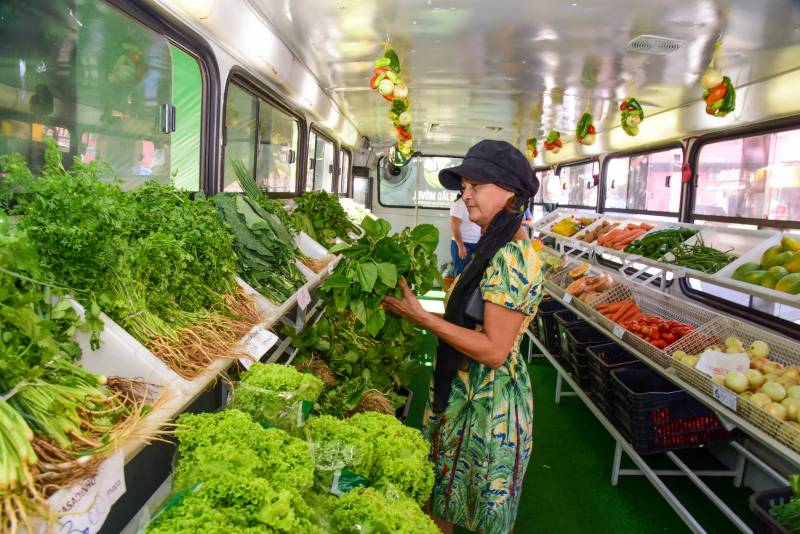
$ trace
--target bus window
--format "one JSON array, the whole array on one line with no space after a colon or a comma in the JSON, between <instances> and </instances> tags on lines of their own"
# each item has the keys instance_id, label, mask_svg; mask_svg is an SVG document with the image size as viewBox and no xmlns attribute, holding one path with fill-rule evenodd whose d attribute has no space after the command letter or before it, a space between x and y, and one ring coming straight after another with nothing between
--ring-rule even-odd
<instances>
[{"instance_id":1,"label":"bus window","mask_svg":"<svg viewBox=\"0 0 800 534\"><path fill-rule=\"evenodd\" d=\"M651 212L674 213L676 218L680 209L682 151L680 147L631 156L621 156L609 158L606 170L605 183L606 196L604 206L607 211L632 210L639 212Z\"/></svg>"},{"instance_id":2,"label":"bus window","mask_svg":"<svg viewBox=\"0 0 800 534\"><path fill-rule=\"evenodd\" d=\"M312 131L309 140L309 162L306 185L306 191L319 190L324 190L328 192L333 192L334 161L335 149L333 142L316 132Z\"/></svg>"},{"instance_id":3,"label":"bus window","mask_svg":"<svg viewBox=\"0 0 800 534\"><path fill-rule=\"evenodd\" d=\"M256 178L260 187L270 193L294 193L297 189L297 176L298 168L296 155L299 144L300 131L298 121L293 117L262 100L259 103L259 116L257 146Z\"/></svg>"},{"instance_id":4,"label":"bus window","mask_svg":"<svg viewBox=\"0 0 800 534\"><path fill-rule=\"evenodd\" d=\"M340 150L340 166L337 188L339 195L347 195L349 188L349 184L351 171L350 158L350 152L345 150Z\"/></svg>"},{"instance_id":5,"label":"bus window","mask_svg":"<svg viewBox=\"0 0 800 534\"><path fill-rule=\"evenodd\" d=\"M172 103L172 57L167 40L101 1L88 0L77 3L66 0L3 1L3 15L0 19L0 31L6 44L0 53L0 155L17 152L23 155L35 171L41 171L46 137L53 137L61 150L69 155L63 159L68 167L75 155L86 162L102 159L127 190L150 180L169 183L171 179L171 139L163 124L153 128L157 111Z\"/></svg>"},{"instance_id":6,"label":"bus window","mask_svg":"<svg viewBox=\"0 0 800 534\"><path fill-rule=\"evenodd\" d=\"M558 173L562 186L559 204L565 206L582 207L595 209L597 205L597 192L598 188L594 182L593 171L594 165L592 161L559 167Z\"/></svg>"},{"instance_id":7,"label":"bus window","mask_svg":"<svg viewBox=\"0 0 800 534\"><path fill-rule=\"evenodd\" d=\"M420 208L448 209L458 193L443 188L439 181L438 176L440 170L460 164L463 158L457 158L437 156L420 156L414 158L406 165L402 167L387 166L384 159L379 166L379 201L381 205L386 207L413 208L418 201Z\"/></svg>"},{"instance_id":8,"label":"bus window","mask_svg":"<svg viewBox=\"0 0 800 534\"><path fill-rule=\"evenodd\" d=\"M171 137L171 161L170 166L173 182L177 188L193 191L200 191L200 169L202 106L202 77L198 63L194 58L177 47L170 45L173 71L172 84L172 101L176 111L175 131Z\"/></svg>"},{"instance_id":9,"label":"bus window","mask_svg":"<svg viewBox=\"0 0 800 534\"><path fill-rule=\"evenodd\" d=\"M781 221L795 221L800 228L800 166L797 155L800 150L800 128L734 139L711 142L700 146L697 165L697 177L693 214L700 217L707 216L747 219Z\"/></svg>"},{"instance_id":10,"label":"bus window","mask_svg":"<svg viewBox=\"0 0 800 534\"><path fill-rule=\"evenodd\" d=\"M250 93L236 85L231 84L228 89L225 108L225 122L226 128L224 170L224 191L233 191L240 192L241 188L237 180L235 169L235 162L240 162L249 175L253 175L255 164L255 137L257 121L258 99Z\"/></svg>"},{"instance_id":11,"label":"bus window","mask_svg":"<svg viewBox=\"0 0 800 534\"><path fill-rule=\"evenodd\" d=\"M294 193L297 189L298 178L297 151L299 147L300 129L298 120L267 101L257 97L236 84L229 84L225 107L226 135L225 144L224 191L241 191L235 171L235 162L240 162L248 175L253 176L261 189L269 193Z\"/></svg>"},{"instance_id":12,"label":"bus window","mask_svg":"<svg viewBox=\"0 0 800 534\"><path fill-rule=\"evenodd\" d=\"M541 200L543 204L552 204L554 205L560 203L563 189L562 188L559 176L551 170L548 170L539 174L540 190L542 191Z\"/></svg>"}]
</instances>

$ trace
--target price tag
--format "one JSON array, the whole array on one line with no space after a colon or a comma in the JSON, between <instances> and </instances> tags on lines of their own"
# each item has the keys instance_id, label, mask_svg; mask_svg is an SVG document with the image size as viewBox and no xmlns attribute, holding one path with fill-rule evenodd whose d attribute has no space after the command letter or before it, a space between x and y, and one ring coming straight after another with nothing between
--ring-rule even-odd
<instances>
[{"instance_id":1,"label":"price tag","mask_svg":"<svg viewBox=\"0 0 800 534\"><path fill-rule=\"evenodd\" d=\"M715 398L725 406L729 408L735 412L737 408L737 397L735 393L720 384L714 383L713 386L713 394Z\"/></svg>"},{"instance_id":2,"label":"price tag","mask_svg":"<svg viewBox=\"0 0 800 534\"><path fill-rule=\"evenodd\" d=\"M635 263L639 260L640 260L642 256L640 255L632 255L634 256L630 256L627 258L630 263Z\"/></svg>"},{"instance_id":3,"label":"price tag","mask_svg":"<svg viewBox=\"0 0 800 534\"><path fill-rule=\"evenodd\" d=\"M124 472L124 458L121 450L111 456L101 464L95 476L87 479L72 487L60 490L50 497L48 501L58 520L57 532L66 534L77 532L92 534L99 531L108 515L112 506L126 491Z\"/></svg>"},{"instance_id":4,"label":"price tag","mask_svg":"<svg viewBox=\"0 0 800 534\"><path fill-rule=\"evenodd\" d=\"M569 293L565 293L563 300L565 304L569 304L572 300L573 299L573 295Z\"/></svg>"},{"instance_id":5,"label":"price tag","mask_svg":"<svg viewBox=\"0 0 800 534\"><path fill-rule=\"evenodd\" d=\"M615 325L612 331L615 336L621 339L623 337L626 330L620 325Z\"/></svg>"},{"instance_id":6,"label":"price tag","mask_svg":"<svg viewBox=\"0 0 800 534\"><path fill-rule=\"evenodd\" d=\"M311 300L311 298L307 288L305 287L301 287L297 294L297 301L298 305L302 310L306 310Z\"/></svg>"},{"instance_id":7,"label":"price tag","mask_svg":"<svg viewBox=\"0 0 800 534\"><path fill-rule=\"evenodd\" d=\"M266 329L257 325L243 338L242 342L246 351L251 356L239 358L240 363L248 370L254 362L259 360L278 340L278 336Z\"/></svg>"}]
</instances>

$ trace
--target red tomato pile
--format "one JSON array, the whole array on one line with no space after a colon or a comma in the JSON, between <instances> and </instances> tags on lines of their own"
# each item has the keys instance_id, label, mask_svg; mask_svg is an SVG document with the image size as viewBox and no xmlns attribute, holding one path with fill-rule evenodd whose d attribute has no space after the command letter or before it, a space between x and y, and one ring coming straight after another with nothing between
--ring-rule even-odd
<instances>
[{"instance_id":1,"label":"red tomato pile","mask_svg":"<svg viewBox=\"0 0 800 534\"><path fill-rule=\"evenodd\" d=\"M644 317L620 323L621 325L634 334L662 350L694 330L691 324L667 320L658 316L651 316L645 315Z\"/></svg>"}]
</instances>

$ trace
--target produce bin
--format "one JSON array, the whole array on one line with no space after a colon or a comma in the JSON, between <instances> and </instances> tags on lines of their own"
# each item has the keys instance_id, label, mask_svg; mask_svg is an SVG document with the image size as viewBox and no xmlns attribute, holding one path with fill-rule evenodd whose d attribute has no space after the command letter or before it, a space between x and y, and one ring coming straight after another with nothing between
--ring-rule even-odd
<instances>
[{"instance_id":1,"label":"produce bin","mask_svg":"<svg viewBox=\"0 0 800 534\"><path fill-rule=\"evenodd\" d=\"M646 365L637 358L615 343L608 343L592 346L587 349L589 368L591 398L595 403L611 421L616 421L616 414L614 408L615 403L613 398L615 385L612 381L611 371L623 368L646 368Z\"/></svg>"},{"instance_id":2,"label":"produce bin","mask_svg":"<svg viewBox=\"0 0 800 534\"><path fill-rule=\"evenodd\" d=\"M750 508L753 513L752 528L754 534L790 534L789 530L785 528L770 515L769 511L772 507L786 503L792 498L792 489L788 485L787 487L779 488L755 493L751 495L749 500Z\"/></svg>"},{"instance_id":3,"label":"produce bin","mask_svg":"<svg viewBox=\"0 0 800 534\"><path fill-rule=\"evenodd\" d=\"M573 311L566 309L555 313L554 316L556 322L558 333L557 350L554 355L567 359L567 331L571 328L588 326L588 323L582 319Z\"/></svg>"},{"instance_id":4,"label":"produce bin","mask_svg":"<svg viewBox=\"0 0 800 534\"><path fill-rule=\"evenodd\" d=\"M567 310L561 303L553 299L542 300L539 306L535 319L535 335L544 345L547 350L552 354L558 356L560 351L560 342L558 325L555 314Z\"/></svg>"},{"instance_id":5,"label":"produce bin","mask_svg":"<svg viewBox=\"0 0 800 534\"><path fill-rule=\"evenodd\" d=\"M710 442L731 437L735 434L727 431L713 412L689 396L684 390L668 381L651 369L622 368L611 372L612 379L615 383L615 398L618 427L640 455L686 448L700 447Z\"/></svg>"},{"instance_id":6,"label":"produce bin","mask_svg":"<svg viewBox=\"0 0 800 534\"><path fill-rule=\"evenodd\" d=\"M565 348L564 354L565 359L570 363L574 375L581 388L586 392L591 392L591 387L589 365L587 350L590 346L593 346L607 342L608 338L601 332L590 326L579 326L566 329L566 342L561 348Z\"/></svg>"}]
</instances>

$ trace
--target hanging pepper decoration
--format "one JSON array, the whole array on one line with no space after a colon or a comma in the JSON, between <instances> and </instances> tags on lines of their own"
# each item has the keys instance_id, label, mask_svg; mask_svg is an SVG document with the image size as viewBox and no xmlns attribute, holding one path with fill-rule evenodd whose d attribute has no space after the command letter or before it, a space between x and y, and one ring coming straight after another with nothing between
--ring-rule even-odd
<instances>
[{"instance_id":1,"label":"hanging pepper decoration","mask_svg":"<svg viewBox=\"0 0 800 534\"><path fill-rule=\"evenodd\" d=\"M576 138L579 143L588 146L593 145L596 140L596 130L593 121L593 116L587 110L581 117L576 128Z\"/></svg>"},{"instance_id":2,"label":"hanging pepper decoration","mask_svg":"<svg viewBox=\"0 0 800 534\"><path fill-rule=\"evenodd\" d=\"M400 61L395 51L387 43L381 56L375 60L374 65L373 75L370 81L370 88L380 94L383 98L393 103L387 115L394 126L393 134L396 140L395 151L399 158L397 161L405 162L413 153L413 135L411 131L412 116L410 112L410 103L408 97L408 89L401 76Z\"/></svg>"},{"instance_id":3,"label":"hanging pepper decoration","mask_svg":"<svg viewBox=\"0 0 800 534\"><path fill-rule=\"evenodd\" d=\"M620 120L622 128L628 136L636 136L639 132L639 126L644 119L644 113L642 108L638 101L634 98L626 98L620 105L621 116Z\"/></svg>"},{"instance_id":4,"label":"hanging pepper decoration","mask_svg":"<svg viewBox=\"0 0 800 534\"><path fill-rule=\"evenodd\" d=\"M547 138L544 142L544 147L546 151L550 151L554 153L554 154L558 154L563 145L560 136L560 132L555 130L551 130L548 134Z\"/></svg>"},{"instance_id":5,"label":"hanging pepper decoration","mask_svg":"<svg viewBox=\"0 0 800 534\"><path fill-rule=\"evenodd\" d=\"M535 159L538 155L537 140L534 136L526 141L526 155L528 159Z\"/></svg>"},{"instance_id":6,"label":"hanging pepper decoration","mask_svg":"<svg viewBox=\"0 0 800 534\"><path fill-rule=\"evenodd\" d=\"M720 41L716 41L715 51L711 61L706 71L701 79L701 84L705 89L703 95L703 99L706 105L706 113L716 117L723 117L735 109L736 92L729 77L723 75L716 67L717 57L721 47Z\"/></svg>"}]
</instances>

